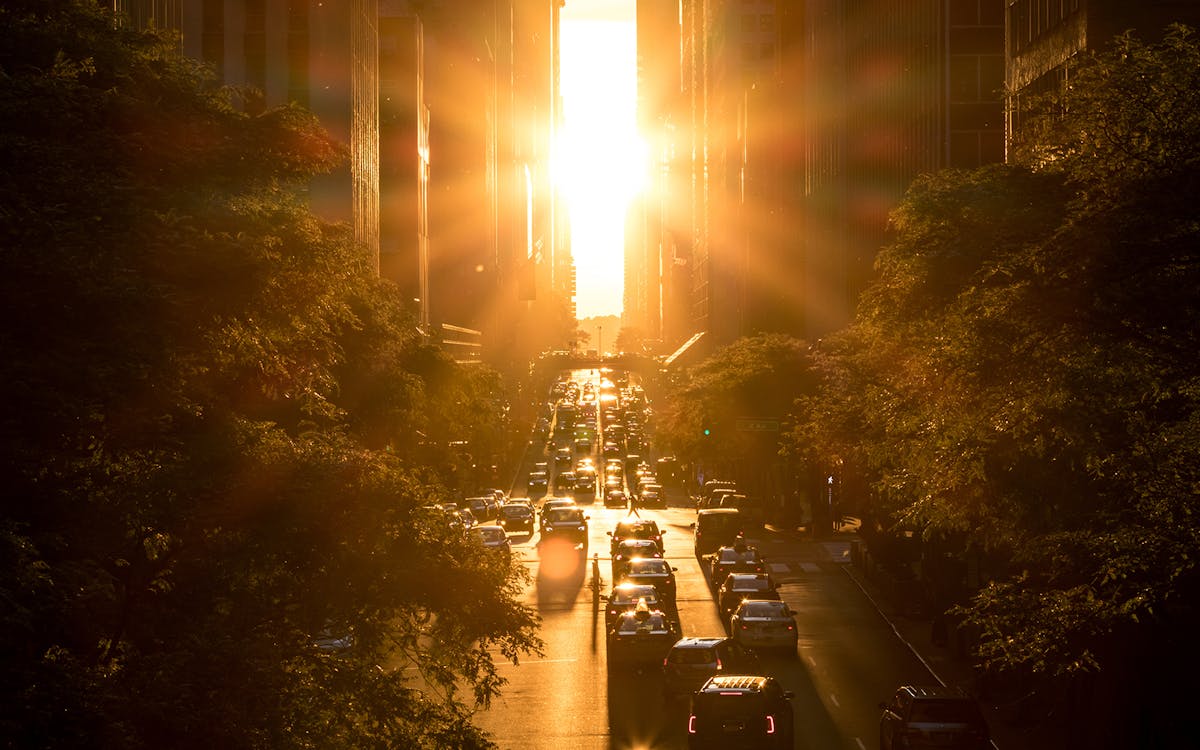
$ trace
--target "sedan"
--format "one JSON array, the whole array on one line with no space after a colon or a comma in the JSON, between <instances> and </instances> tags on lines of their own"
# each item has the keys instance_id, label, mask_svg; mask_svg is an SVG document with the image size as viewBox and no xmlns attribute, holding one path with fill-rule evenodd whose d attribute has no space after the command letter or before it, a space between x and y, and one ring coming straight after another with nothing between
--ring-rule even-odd
<instances>
[{"instance_id":1,"label":"sedan","mask_svg":"<svg viewBox=\"0 0 1200 750\"><path fill-rule=\"evenodd\" d=\"M497 523L508 532L521 531L532 533L534 529L534 514L530 506L523 504L507 504L500 508Z\"/></svg>"},{"instance_id":2,"label":"sedan","mask_svg":"<svg viewBox=\"0 0 1200 750\"><path fill-rule=\"evenodd\" d=\"M649 584L654 585L660 594L664 604L674 606L676 599L676 582L674 574L677 570L664 559L654 558L634 558L627 562L622 580L637 583Z\"/></svg>"},{"instance_id":3,"label":"sedan","mask_svg":"<svg viewBox=\"0 0 1200 750\"><path fill-rule=\"evenodd\" d=\"M793 611L783 602L777 600L743 599L731 617L730 630L732 637L744 646L757 649L779 649L795 655L798 639L797 626Z\"/></svg>"},{"instance_id":4,"label":"sedan","mask_svg":"<svg viewBox=\"0 0 1200 750\"><path fill-rule=\"evenodd\" d=\"M722 621L728 623L733 614L743 599L771 599L778 600L780 597L773 580L767 574L745 574L733 573L728 576L725 583L721 586L718 593L719 613Z\"/></svg>"},{"instance_id":5,"label":"sedan","mask_svg":"<svg viewBox=\"0 0 1200 750\"><path fill-rule=\"evenodd\" d=\"M619 580L625 573L629 562L636 558L662 558L662 553L657 543L651 540L643 539L627 539L618 543L616 549L612 555L612 577L614 581Z\"/></svg>"}]
</instances>

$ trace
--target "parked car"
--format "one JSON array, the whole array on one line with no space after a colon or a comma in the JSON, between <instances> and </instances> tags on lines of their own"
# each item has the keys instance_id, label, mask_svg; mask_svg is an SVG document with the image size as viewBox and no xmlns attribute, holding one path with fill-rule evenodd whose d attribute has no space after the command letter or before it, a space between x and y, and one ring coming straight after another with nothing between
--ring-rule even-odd
<instances>
[{"instance_id":1,"label":"parked car","mask_svg":"<svg viewBox=\"0 0 1200 750\"><path fill-rule=\"evenodd\" d=\"M983 750L990 747L990 731L976 700L963 690L955 687L906 685L898 688L890 700L879 704L881 708L879 750L919 750L927 748L941 750Z\"/></svg>"},{"instance_id":2,"label":"parked car","mask_svg":"<svg viewBox=\"0 0 1200 750\"><path fill-rule=\"evenodd\" d=\"M676 641L663 663L664 683L664 693L669 697L691 693L700 688L712 676L724 673L740 674L755 671L759 664L758 655L729 637L687 637Z\"/></svg>"},{"instance_id":3,"label":"parked car","mask_svg":"<svg viewBox=\"0 0 1200 750\"><path fill-rule=\"evenodd\" d=\"M689 750L724 750L728 748L751 748L792 749L794 742L794 717L790 691L785 691L775 678L756 675L718 675L711 678L692 696L687 728Z\"/></svg>"},{"instance_id":4,"label":"parked car","mask_svg":"<svg viewBox=\"0 0 1200 750\"><path fill-rule=\"evenodd\" d=\"M499 506L493 496L489 495L466 498L464 502L465 505L480 523L493 520L496 516Z\"/></svg>"},{"instance_id":5,"label":"parked car","mask_svg":"<svg viewBox=\"0 0 1200 750\"><path fill-rule=\"evenodd\" d=\"M730 628L731 636L744 646L757 650L776 649L795 656L798 642L798 630L794 612L783 601L758 599L742 599L730 617Z\"/></svg>"},{"instance_id":6,"label":"parked car","mask_svg":"<svg viewBox=\"0 0 1200 750\"><path fill-rule=\"evenodd\" d=\"M510 544L504 527L497 525L476 525L470 528L469 532L476 541L486 548L509 554L511 550Z\"/></svg>"}]
</instances>

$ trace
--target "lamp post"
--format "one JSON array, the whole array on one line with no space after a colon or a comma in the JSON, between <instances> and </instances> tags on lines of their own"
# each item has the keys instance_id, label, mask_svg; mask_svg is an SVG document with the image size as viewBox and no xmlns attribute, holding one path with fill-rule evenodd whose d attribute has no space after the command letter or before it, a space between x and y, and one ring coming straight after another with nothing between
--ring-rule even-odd
<instances>
[{"instance_id":1,"label":"lamp post","mask_svg":"<svg viewBox=\"0 0 1200 750\"><path fill-rule=\"evenodd\" d=\"M602 343L602 326L597 325L597 355L603 357L604 355Z\"/></svg>"}]
</instances>

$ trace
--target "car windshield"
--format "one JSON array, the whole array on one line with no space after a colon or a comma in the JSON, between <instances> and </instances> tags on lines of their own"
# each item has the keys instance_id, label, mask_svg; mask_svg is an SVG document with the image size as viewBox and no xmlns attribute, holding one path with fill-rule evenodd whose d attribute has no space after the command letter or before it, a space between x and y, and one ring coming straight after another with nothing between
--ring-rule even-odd
<instances>
[{"instance_id":1,"label":"car windshield","mask_svg":"<svg viewBox=\"0 0 1200 750\"><path fill-rule=\"evenodd\" d=\"M530 516L532 512L530 508L522 505L504 507L501 511L502 515L509 517L526 517Z\"/></svg>"},{"instance_id":2,"label":"car windshield","mask_svg":"<svg viewBox=\"0 0 1200 750\"><path fill-rule=\"evenodd\" d=\"M715 662L716 658L715 651L710 648L675 648L669 655L668 662L678 664L711 664Z\"/></svg>"},{"instance_id":3,"label":"car windshield","mask_svg":"<svg viewBox=\"0 0 1200 750\"><path fill-rule=\"evenodd\" d=\"M768 618L782 618L787 617L786 606L783 602L767 601L750 601L741 605L741 614L745 617Z\"/></svg>"},{"instance_id":4,"label":"car windshield","mask_svg":"<svg viewBox=\"0 0 1200 750\"><path fill-rule=\"evenodd\" d=\"M913 704L909 721L928 723L977 723L980 719L980 714L977 707L973 702L965 700L917 700Z\"/></svg>"},{"instance_id":5,"label":"car windshield","mask_svg":"<svg viewBox=\"0 0 1200 750\"><path fill-rule=\"evenodd\" d=\"M553 508L546 512L546 518L549 523L565 523L574 522L582 524L584 520L582 510L577 508Z\"/></svg>"},{"instance_id":6,"label":"car windshield","mask_svg":"<svg viewBox=\"0 0 1200 750\"><path fill-rule=\"evenodd\" d=\"M740 553L732 548L721 549L719 561L725 563L750 562L757 561L758 558L756 550L748 549Z\"/></svg>"},{"instance_id":7,"label":"car windshield","mask_svg":"<svg viewBox=\"0 0 1200 750\"><path fill-rule=\"evenodd\" d=\"M660 559L644 559L631 561L630 573L634 575L641 574L668 574L671 572L667 561Z\"/></svg>"},{"instance_id":8,"label":"car windshield","mask_svg":"<svg viewBox=\"0 0 1200 750\"><path fill-rule=\"evenodd\" d=\"M740 591L765 591L771 588L769 581L762 579L740 579L732 583L731 588Z\"/></svg>"},{"instance_id":9,"label":"car windshield","mask_svg":"<svg viewBox=\"0 0 1200 750\"><path fill-rule=\"evenodd\" d=\"M618 603L631 603L635 602L640 598L645 598L649 604L653 604L656 600L656 590L653 586L647 585L642 586L635 586L623 587L616 589L611 597L611 601Z\"/></svg>"},{"instance_id":10,"label":"car windshield","mask_svg":"<svg viewBox=\"0 0 1200 750\"><path fill-rule=\"evenodd\" d=\"M494 528L476 528L472 530L481 541L488 542L497 542L502 541L506 538L506 534L502 529Z\"/></svg>"}]
</instances>

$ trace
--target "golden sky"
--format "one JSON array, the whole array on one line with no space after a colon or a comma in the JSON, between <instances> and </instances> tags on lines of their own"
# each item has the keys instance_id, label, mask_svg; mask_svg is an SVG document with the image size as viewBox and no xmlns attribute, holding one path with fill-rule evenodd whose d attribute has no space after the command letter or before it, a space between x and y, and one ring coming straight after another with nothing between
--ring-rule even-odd
<instances>
[{"instance_id":1,"label":"golden sky","mask_svg":"<svg viewBox=\"0 0 1200 750\"><path fill-rule=\"evenodd\" d=\"M644 182L645 149L636 131L635 0L568 0L562 12L561 76L565 123L556 158L556 177L564 189L570 209L573 252L577 270L577 314L580 319L602 315L620 314L622 306L625 213L631 198Z\"/></svg>"}]
</instances>

